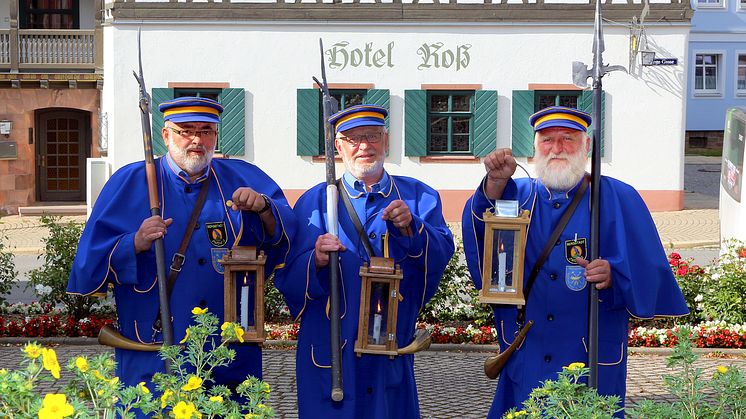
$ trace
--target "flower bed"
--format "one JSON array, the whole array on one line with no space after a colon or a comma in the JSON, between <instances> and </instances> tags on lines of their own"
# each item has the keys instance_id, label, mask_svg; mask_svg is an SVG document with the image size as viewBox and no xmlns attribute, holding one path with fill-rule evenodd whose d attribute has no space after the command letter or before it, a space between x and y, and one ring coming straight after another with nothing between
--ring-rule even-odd
<instances>
[{"instance_id":1,"label":"flower bed","mask_svg":"<svg viewBox=\"0 0 746 419\"><path fill-rule=\"evenodd\" d=\"M734 325L730 325L723 322L714 321L702 323L693 328L696 347L703 348L731 348L740 349L746 347L746 324ZM629 346L634 347L673 347L676 343L676 338L672 329L662 329L640 327L630 330L628 340Z\"/></svg>"}]
</instances>

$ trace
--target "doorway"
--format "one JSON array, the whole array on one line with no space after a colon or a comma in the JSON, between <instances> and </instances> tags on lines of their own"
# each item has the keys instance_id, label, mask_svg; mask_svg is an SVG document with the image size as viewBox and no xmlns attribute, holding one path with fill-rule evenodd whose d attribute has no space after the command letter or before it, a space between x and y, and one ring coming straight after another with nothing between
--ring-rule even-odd
<instances>
[{"instance_id":1,"label":"doorway","mask_svg":"<svg viewBox=\"0 0 746 419\"><path fill-rule=\"evenodd\" d=\"M37 145L36 149L37 181L37 197L39 201L85 201L86 158L90 156L91 131L89 112L71 109L49 109L37 111L36 119Z\"/></svg>"}]
</instances>

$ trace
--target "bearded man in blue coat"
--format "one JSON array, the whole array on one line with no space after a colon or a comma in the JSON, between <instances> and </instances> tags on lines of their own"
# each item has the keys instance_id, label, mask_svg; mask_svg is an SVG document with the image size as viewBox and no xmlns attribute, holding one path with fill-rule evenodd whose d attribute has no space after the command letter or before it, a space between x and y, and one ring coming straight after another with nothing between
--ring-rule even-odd
<instances>
[{"instance_id":1,"label":"bearded man in blue coat","mask_svg":"<svg viewBox=\"0 0 746 419\"><path fill-rule=\"evenodd\" d=\"M326 223L326 184L319 184L303 194L294 207L302 233L294 243L289 264L275 279L276 286L284 295L293 316L300 320L296 365L299 413L300 418L420 418L412 355L386 356L366 353L356 356L354 348L357 337L361 287L360 267L373 256L389 255L402 269L396 340L403 347L412 341L419 311L434 294L447 264L454 251L453 237L442 216L440 198L436 191L416 179L388 174L383 165L389 139L385 129L386 108L368 105L359 105L341 111L329 118L336 131L335 146L346 167L340 186L340 194L347 194L364 230L358 234L342 202L338 203L339 237L332 236ZM327 312L329 296L329 252L339 251L342 364L344 400L337 402L331 400L330 322ZM361 235L369 239L374 255L368 255L361 241Z\"/></svg>"},{"instance_id":2,"label":"bearded man in blue coat","mask_svg":"<svg viewBox=\"0 0 746 419\"><path fill-rule=\"evenodd\" d=\"M519 408L532 389L539 386L543 380L555 379L563 367L575 362L587 362L588 306L588 287L595 286L599 290L598 390L600 394L620 396L623 405L625 399L628 325L630 317L679 316L687 314L688 309L668 263L666 255L646 205L633 187L611 177L601 177L600 194L600 232L599 259L587 261L590 224L589 188L585 189L580 202L548 256L529 292L525 308L525 320L534 322L523 343L513 354L501 372L489 418L499 418L512 407ZM574 108L550 107L535 113L529 120L535 132L535 161L537 179L524 178L512 179L517 165L509 149L498 149L484 159L487 174L465 206L462 219L464 245L470 274L478 290L483 286L484 225L483 214L494 205L495 199L516 200L531 211L525 255L524 285L559 219L582 185L591 141L587 133L592 116ZM516 337L518 309L514 306L494 305L493 309L500 348L504 351Z\"/></svg>"},{"instance_id":3,"label":"bearded man in blue coat","mask_svg":"<svg viewBox=\"0 0 746 419\"><path fill-rule=\"evenodd\" d=\"M233 244L255 246L267 254L265 272L267 276L284 263L295 228L295 218L280 188L270 177L257 167L242 160L212 159L218 136L217 129L223 107L217 102L208 98L182 97L160 104L165 123L161 133L169 153L155 160L157 192L161 204L159 216L150 216L145 166L142 161L129 164L115 172L99 195L81 238L68 285L68 293L86 295L102 294L112 287L117 309L119 331L125 337L138 343L161 343L163 337L153 326L159 315L159 298L153 240L163 238L167 264L178 250L200 191L207 187L207 195L185 252L182 265L170 294L170 305L175 343L183 339L187 327L193 323L192 308L201 307L223 319L223 266L218 262ZM146 352L116 348L117 376L127 385L149 382L154 372L165 372L164 363L157 352ZM237 355L229 367L219 367L212 372L215 383L234 387L249 375L262 378L261 348L256 345L232 345Z\"/></svg>"}]
</instances>

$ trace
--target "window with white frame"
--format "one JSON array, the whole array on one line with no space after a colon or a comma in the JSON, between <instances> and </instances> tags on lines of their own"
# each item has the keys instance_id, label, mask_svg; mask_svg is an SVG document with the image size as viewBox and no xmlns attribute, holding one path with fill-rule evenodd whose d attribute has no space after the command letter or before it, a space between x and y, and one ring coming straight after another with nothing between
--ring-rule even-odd
<instances>
[{"instance_id":1,"label":"window with white frame","mask_svg":"<svg viewBox=\"0 0 746 419\"><path fill-rule=\"evenodd\" d=\"M740 0L738 4L738 7L740 11L746 11L746 0Z\"/></svg>"},{"instance_id":2,"label":"window with white frame","mask_svg":"<svg viewBox=\"0 0 746 419\"><path fill-rule=\"evenodd\" d=\"M695 58L694 75L694 91L695 95L717 95L721 94L721 90L720 69L723 55L707 53L709 54L696 54Z\"/></svg>"},{"instance_id":3,"label":"window with white frame","mask_svg":"<svg viewBox=\"0 0 746 419\"><path fill-rule=\"evenodd\" d=\"M697 0L697 8L721 8L725 7L725 0ZM744 0L739 0L743 3Z\"/></svg>"},{"instance_id":4,"label":"window with white frame","mask_svg":"<svg viewBox=\"0 0 746 419\"><path fill-rule=\"evenodd\" d=\"M736 91L739 96L746 96L746 53L742 54L739 54L737 58L736 81Z\"/></svg>"}]
</instances>

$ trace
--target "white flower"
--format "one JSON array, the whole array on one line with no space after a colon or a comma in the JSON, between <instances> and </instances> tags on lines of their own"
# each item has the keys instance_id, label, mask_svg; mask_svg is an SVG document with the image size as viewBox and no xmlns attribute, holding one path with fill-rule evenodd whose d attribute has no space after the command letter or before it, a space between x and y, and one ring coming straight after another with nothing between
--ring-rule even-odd
<instances>
[{"instance_id":1,"label":"white flower","mask_svg":"<svg viewBox=\"0 0 746 419\"><path fill-rule=\"evenodd\" d=\"M694 299L695 302L699 302L703 301L703 296L702 294L698 294Z\"/></svg>"},{"instance_id":2,"label":"white flower","mask_svg":"<svg viewBox=\"0 0 746 419\"><path fill-rule=\"evenodd\" d=\"M50 294L52 292L52 288L51 287L46 285L38 284L35 288L37 295L42 296Z\"/></svg>"}]
</instances>

